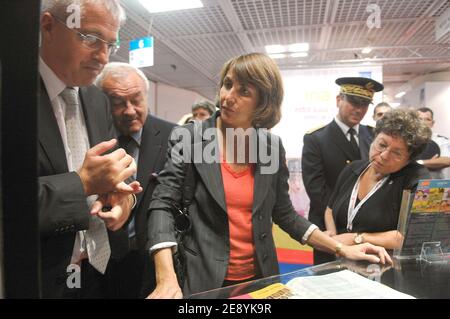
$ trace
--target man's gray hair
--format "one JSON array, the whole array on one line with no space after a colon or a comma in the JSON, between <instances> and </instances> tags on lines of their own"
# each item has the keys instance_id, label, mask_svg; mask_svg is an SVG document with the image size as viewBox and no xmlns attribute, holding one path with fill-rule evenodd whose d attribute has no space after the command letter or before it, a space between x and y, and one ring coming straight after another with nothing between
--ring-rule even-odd
<instances>
[{"instance_id":1,"label":"man's gray hair","mask_svg":"<svg viewBox=\"0 0 450 319\"><path fill-rule=\"evenodd\" d=\"M210 115L214 114L216 110L216 106L212 103L208 101L204 100L206 101L202 101L194 103L191 107L192 111L194 111L200 108L207 110Z\"/></svg>"},{"instance_id":2,"label":"man's gray hair","mask_svg":"<svg viewBox=\"0 0 450 319\"><path fill-rule=\"evenodd\" d=\"M71 5L77 5L80 7L81 17L83 19L84 9L87 4L96 5L104 6L112 15L119 23L120 27L124 24L126 19L126 15L124 10L120 4L119 0L42 0L41 7L41 15L45 12L49 12L53 14L61 19L67 18L71 12L67 12L67 8Z\"/></svg>"},{"instance_id":3,"label":"man's gray hair","mask_svg":"<svg viewBox=\"0 0 450 319\"><path fill-rule=\"evenodd\" d=\"M139 69L127 63L115 62L111 62L106 65L101 73L100 73L95 81L96 86L103 90L103 84L106 77L111 76L115 78L123 78L134 72L143 80L145 89L146 96L149 91L149 85L150 87L149 81L143 72Z\"/></svg>"}]
</instances>

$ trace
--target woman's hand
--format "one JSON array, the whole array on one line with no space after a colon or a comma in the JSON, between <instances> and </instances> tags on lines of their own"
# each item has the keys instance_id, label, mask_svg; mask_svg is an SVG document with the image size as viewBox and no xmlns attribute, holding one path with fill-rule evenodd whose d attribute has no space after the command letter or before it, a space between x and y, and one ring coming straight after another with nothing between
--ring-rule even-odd
<instances>
[{"instance_id":1,"label":"woman's hand","mask_svg":"<svg viewBox=\"0 0 450 319\"><path fill-rule=\"evenodd\" d=\"M171 248L163 248L153 253L153 256L155 264L156 284L156 288L146 299L182 299L183 297L182 291L178 283L177 277L174 269L172 257L172 252Z\"/></svg>"},{"instance_id":2,"label":"woman's hand","mask_svg":"<svg viewBox=\"0 0 450 319\"><path fill-rule=\"evenodd\" d=\"M364 243L364 244L349 246L342 246L340 255L348 259L355 260L366 260L372 263L377 263L386 264L386 262L393 265L392 259L383 247L376 246L369 243Z\"/></svg>"},{"instance_id":3,"label":"woman's hand","mask_svg":"<svg viewBox=\"0 0 450 319\"><path fill-rule=\"evenodd\" d=\"M146 298L149 299L182 299L183 295L180 287L175 276L175 280L166 280L162 282L157 284L156 289Z\"/></svg>"}]
</instances>

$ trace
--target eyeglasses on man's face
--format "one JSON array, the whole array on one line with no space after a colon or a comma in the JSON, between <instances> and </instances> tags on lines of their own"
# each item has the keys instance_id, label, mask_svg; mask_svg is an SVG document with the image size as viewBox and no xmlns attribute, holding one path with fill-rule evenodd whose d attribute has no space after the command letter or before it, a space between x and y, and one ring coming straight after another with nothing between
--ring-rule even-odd
<instances>
[{"instance_id":1,"label":"eyeglasses on man's face","mask_svg":"<svg viewBox=\"0 0 450 319\"><path fill-rule=\"evenodd\" d=\"M380 139L376 139L372 144L375 150L380 153L384 153L386 151L390 154L393 160L397 162L400 162L408 158L408 155L407 155L402 152L398 150L391 150L389 149L389 145L384 141Z\"/></svg>"},{"instance_id":2,"label":"eyeglasses on man's face","mask_svg":"<svg viewBox=\"0 0 450 319\"><path fill-rule=\"evenodd\" d=\"M97 50L101 49L103 44L106 44L109 56L116 54L119 48L119 41L113 42L109 42L95 35L91 34L85 34L73 28L68 27L66 23L57 17L53 15L54 19L66 27L66 28L75 32L83 45L87 48L93 50Z\"/></svg>"}]
</instances>

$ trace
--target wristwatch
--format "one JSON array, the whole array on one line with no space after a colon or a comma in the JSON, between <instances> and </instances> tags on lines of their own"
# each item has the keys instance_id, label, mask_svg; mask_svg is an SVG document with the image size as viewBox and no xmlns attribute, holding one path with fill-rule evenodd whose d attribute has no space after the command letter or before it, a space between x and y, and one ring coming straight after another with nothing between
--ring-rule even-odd
<instances>
[{"instance_id":1,"label":"wristwatch","mask_svg":"<svg viewBox=\"0 0 450 319\"><path fill-rule=\"evenodd\" d=\"M342 243L338 243L335 248L335 255L339 257L342 256L343 256L342 253L343 244Z\"/></svg>"},{"instance_id":2,"label":"wristwatch","mask_svg":"<svg viewBox=\"0 0 450 319\"><path fill-rule=\"evenodd\" d=\"M421 165L424 165L424 161L422 160L417 160L416 162Z\"/></svg>"},{"instance_id":3,"label":"wristwatch","mask_svg":"<svg viewBox=\"0 0 450 319\"><path fill-rule=\"evenodd\" d=\"M361 233L357 233L354 238L354 243L356 244L360 244L364 242L363 234Z\"/></svg>"}]
</instances>

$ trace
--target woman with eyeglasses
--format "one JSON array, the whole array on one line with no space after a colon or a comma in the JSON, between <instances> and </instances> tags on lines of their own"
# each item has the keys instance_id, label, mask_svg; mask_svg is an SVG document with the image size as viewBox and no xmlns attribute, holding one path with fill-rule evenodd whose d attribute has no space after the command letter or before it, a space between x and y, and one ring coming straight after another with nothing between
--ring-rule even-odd
<instances>
[{"instance_id":1,"label":"woman with eyeglasses","mask_svg":"<svg viewBox=\"0 0 450 319\"><path fill-rule=\"evenodd\" d=\"M428 170L423 166L416 163L415 159L423 151L431 137L431 131L419 118L415 110L397 109L386 113L383 118L378 121L375 130L375 138L370 148L369 155L369 160L354 161L343 170L339 177L325 213L326 233L338 241L346 245L354 245L368 242L389 249L400 248L403 239L397 228L403 189L414 189L417 184L418 180L430 178Z\"/></svg>"},{"instance_id":2,"label":"woman with eyeglasses","mask_svg":"<svg viewBox=\"0 0 450 319\"><path fill-rule=\"evenodd\" d=\"M272 231L273 223L277 224L293 238L330 253L335 253L350 259L362 259L374 262L392 262L385 249L369 244L354 246L344 245L324 234L314 225L296 213L289 198L288 187L289 172L286 163L285 152L280 139L267 131L280 121L283 92L282 79L276 63L265 54L251 53L234 58L227 62L221 72L218 97L220 111L203 122L198 121L173 129L166 165L158 178L159 184L155 189L149 209L149 246L155 261L157 287L148 298L178 298L192 294L278 274L278 264ZM175 230L185 232L183 242L185 266L184 278L178 281L173 265L172 254L178 247L175 236ZM189 222L184 222L185 227L180 229L177 220L180 215L174 216L174 206L181 207L189 193L193 194L192 202L188 206ZM196 186L186 189L189 172L193 172ZM193 155L188 153L193 142ZM193 132L194 138L190 139L189 132Z\"/></svg>"}]
</instances>

